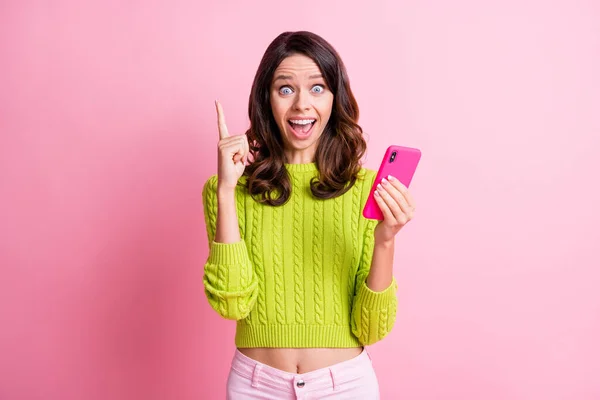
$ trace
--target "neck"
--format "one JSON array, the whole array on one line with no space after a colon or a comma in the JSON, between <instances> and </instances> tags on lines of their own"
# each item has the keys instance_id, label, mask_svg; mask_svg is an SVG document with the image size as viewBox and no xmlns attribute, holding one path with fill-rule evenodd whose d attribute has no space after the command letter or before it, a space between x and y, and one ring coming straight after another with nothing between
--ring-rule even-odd
<instances>
[{"instance_id":1,"label":"neck","mask_svg":"<svg viewBox=\"0 0 600 400\"><path fill-rule=\"evenodd\" d=\"M312 149L306 149L302 151L286 151L285 153L287 161L285 162L288 164L306 164L314 162L315 155L315 151Z\"/></svg>"}]
</instances>

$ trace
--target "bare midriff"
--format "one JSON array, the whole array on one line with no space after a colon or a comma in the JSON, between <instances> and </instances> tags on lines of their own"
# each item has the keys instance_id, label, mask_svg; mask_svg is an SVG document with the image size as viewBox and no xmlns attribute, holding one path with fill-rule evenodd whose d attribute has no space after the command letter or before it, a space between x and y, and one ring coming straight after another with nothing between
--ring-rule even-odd
<instances>
[{"instance_id":1,"label":"bare midriff","mask_svg":"<svg viewBox=\"0 0 600 400\"><path fill-rule=\"evenodd\" d=\"M363 350L362 346L354 348L237 348L241 353L254 360L280 370L292 373L301 374L328 367L338 363L346 361L358 356Z\"/></svg>"}]
</instances>

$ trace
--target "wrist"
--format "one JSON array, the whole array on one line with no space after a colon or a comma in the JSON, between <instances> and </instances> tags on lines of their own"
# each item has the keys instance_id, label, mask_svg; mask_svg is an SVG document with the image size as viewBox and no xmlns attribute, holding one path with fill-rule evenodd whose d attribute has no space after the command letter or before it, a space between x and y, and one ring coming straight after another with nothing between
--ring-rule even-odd
<instances>
[{"instance_id":1,"label":"wrist","mask_svg":"<svg viewBox=\"0 0 600 400\"><path fill-rule=\"evenodd\" d=\"M375 239L374 246L378 248L385 249L393 249L395 245L395 241L394 238L390 239L379 239L376 237Z\"/></svg>"},{"instance_id":2,"label":"wrist","mask_svg":"<svg viewBox=\"0 0 600 400\"><path fill-rule=\"evenodd\" d=\"M235 188L226 187L219 184L217 188L217 199L220 203L220 201L234 199L235 195Z\"/></svg>"}]
</instances>

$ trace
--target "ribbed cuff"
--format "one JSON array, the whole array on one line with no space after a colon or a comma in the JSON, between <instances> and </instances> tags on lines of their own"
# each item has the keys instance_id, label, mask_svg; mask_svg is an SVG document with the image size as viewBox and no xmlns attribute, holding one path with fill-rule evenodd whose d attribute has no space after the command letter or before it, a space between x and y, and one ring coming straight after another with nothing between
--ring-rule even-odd
<instances>
[{"instance_id":1,"label":"ribbed cuff","mask_svg":"<svg viewBox=\"0 0 600 400\"><path fill-rule=\"evenodd\" d=\"M207 262L212 264L221 265L227 265L245 263L248 259L248 251L244 240L234 243L226 243L212 242L210 248L210 253Z\"/></svg>"},{"instance_id":2,"label":"ribbed cuff","mask_svg":"<svg viewBox=\"0 0 600 400\"><path fill-rule=\"evenodd\" d=\"M376 292L370 289L367 285L365 281L357 293L355 303L360 305L370 310L379 310L388 307L391 301L395 300L397 285L395 278L393 276L392 282L389 287L382 291Z\"/></svg>"}]
</instances>

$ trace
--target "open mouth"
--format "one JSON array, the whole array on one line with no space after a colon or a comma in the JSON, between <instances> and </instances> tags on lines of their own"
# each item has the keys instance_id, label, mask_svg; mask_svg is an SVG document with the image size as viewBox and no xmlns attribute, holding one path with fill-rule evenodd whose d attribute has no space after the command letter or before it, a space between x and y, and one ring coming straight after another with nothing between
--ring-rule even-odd
<instances>
[{"instance_id":1,"label":"open mouth","mask_svg":"<svg viewBox=\"0 0 600 400\"><path fill-rule=\"evenodd\" d=\"M309 136L316 121L316 119L304 119L302 120L288 120L288 123L295 134L300 137L304 137Z\"/></svg>"}]
</instances>

